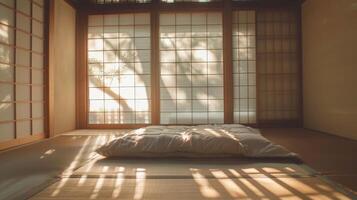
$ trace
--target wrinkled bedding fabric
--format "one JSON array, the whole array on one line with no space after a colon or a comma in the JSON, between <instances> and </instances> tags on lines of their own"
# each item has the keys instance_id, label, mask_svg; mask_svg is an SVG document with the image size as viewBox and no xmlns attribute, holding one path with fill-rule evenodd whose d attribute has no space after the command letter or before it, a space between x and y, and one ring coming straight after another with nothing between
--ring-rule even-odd
<instances>
[{"instance_id":1,"label":"wrinkled bedding fabric","mask_svg":"<svg viewBox=\"0 0 357 200\"><path fill-rule=\"evenodd\" d=\"M261 135L258 130L245 126L237 124L227 124L225 125L210 125L188 126L150 126L132 131L122 136L116 138L110 142L97 149L96 152L107 157L233 157L296 157L295 153L290 152L283 147L272 143Z\"/></svg>"}]
</instances>

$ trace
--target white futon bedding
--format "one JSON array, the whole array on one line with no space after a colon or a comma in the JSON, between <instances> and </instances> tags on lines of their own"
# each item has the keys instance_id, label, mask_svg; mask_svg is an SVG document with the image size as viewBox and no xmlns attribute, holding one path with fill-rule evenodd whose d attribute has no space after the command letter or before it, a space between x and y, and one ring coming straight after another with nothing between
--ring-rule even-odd
<instances>
[{"instance_id":1,"label":"white futon bedding","mask_svg":"<svg viewBox=\"0 0 357 200\"><path fill-rule=\"evenodd\" d=\"M296 157L295 153L290 152L283 147L272 143L261 135L258 130L245 126L237 124L211 125L187 126L150 126L132 131L122 136L118 137L97 149L96 152L107 157L229 157L233 156L238 157Z\"/></svg>"}]
</instances>

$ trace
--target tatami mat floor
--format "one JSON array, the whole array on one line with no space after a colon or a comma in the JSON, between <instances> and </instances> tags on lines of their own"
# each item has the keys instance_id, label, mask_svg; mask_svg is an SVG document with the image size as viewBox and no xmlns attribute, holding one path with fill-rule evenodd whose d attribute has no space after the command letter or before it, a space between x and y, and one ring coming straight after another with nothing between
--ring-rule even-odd
<instances>
[{"instance_id":1,"label":"tatami mat floor","mask_svg":"<svg viewBox=\"0 0 357 200\"><path fill-rule=\"evenodd\" d=\"M269 129L263 131L264 135L276 143L280 144L295 152L299 153L304 161L316 171L302 164L290 162L266 161L255 161L243 159L189 160L181 159L159 160L145 159L141 160L133 159L117 160L105 159L92 152L96 148L116 135L122 134L127 131L109 130L102 131L86 130L81 130L48 140L9 151L0 153L0 177L0 199L23 199L29 197L33 199L173 199L295 199L351 199L355 198L350 191L329 180L332 179L353 189L356 179L351 178L357 175L356 161L352 161L354 157L349 151L356 152L356 142L302 129ZM334 153L331 153L331 144L336 146ZM327 159L333 162L341 162L338 164L329 163ZM21 155L23 159L18 159Z\"/></svg>"},{"instance_id":2,"label":"tatami mat floor","mask_svg":"<svg viewBox=\"0 0 357 200\"><path fill-rule=\"evenodd\" d=\"M284 146L291 151L298 153L301 159L308 165L317 171L321 172L327 177L347 187L357 193L357 161L356 157L357 149L357 141L315 131L297 128L295 129L287 129L279 128L277 129L263 129L262 131L263 135L273 142Z\"/></svg>"}]
</instances>

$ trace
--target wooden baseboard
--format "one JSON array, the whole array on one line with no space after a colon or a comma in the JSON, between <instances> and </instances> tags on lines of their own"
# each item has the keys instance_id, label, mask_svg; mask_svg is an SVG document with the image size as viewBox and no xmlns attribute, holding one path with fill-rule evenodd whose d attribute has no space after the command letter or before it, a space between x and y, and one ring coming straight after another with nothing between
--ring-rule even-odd
<instances>
[{"instance_id":1,"label":"wooden baseboard","mask_svg":"<svg viewBox=\"0 0 357 200\"><path fill-rule=\"evenodd\" d=\"M17 146L33 142L40 140L45 138L45 134L41 133L43 134L37 134L25 137L20 138L7 141L1 142L0 143L0 151Z\"/></svg>"}]
</instances>

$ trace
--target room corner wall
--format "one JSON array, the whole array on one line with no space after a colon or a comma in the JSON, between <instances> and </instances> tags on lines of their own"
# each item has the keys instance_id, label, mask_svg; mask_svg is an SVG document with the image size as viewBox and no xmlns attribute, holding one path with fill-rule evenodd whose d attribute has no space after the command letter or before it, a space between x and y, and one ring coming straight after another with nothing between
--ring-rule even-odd
<instances>
[{"instance_id":1,"label":"room corner wall","mask_svg":"<svg viewBox=\"0 0 357 200\"><path fill-rule=\"evenodd\" d=\"M357 0L307 0L302 7L303 56L303 67L304 127L307 128L337 135L348 138L357 139L357 52Z\"/></svg>"},{"instance_id":2,"label":"room corner wall","mask_svg":"<svg viewBox=\"0 0 357 200\"><path fill-rule=\"evenodd\" d=\"M54 74L53 78L54 84L54 100L53 107L54 105L53 122L53 135L61 134L61 133L75 129L75 57L75 43L76 21L76 10L63 0L55 0L54 31Z\"/></svg>"}]
</instances>

